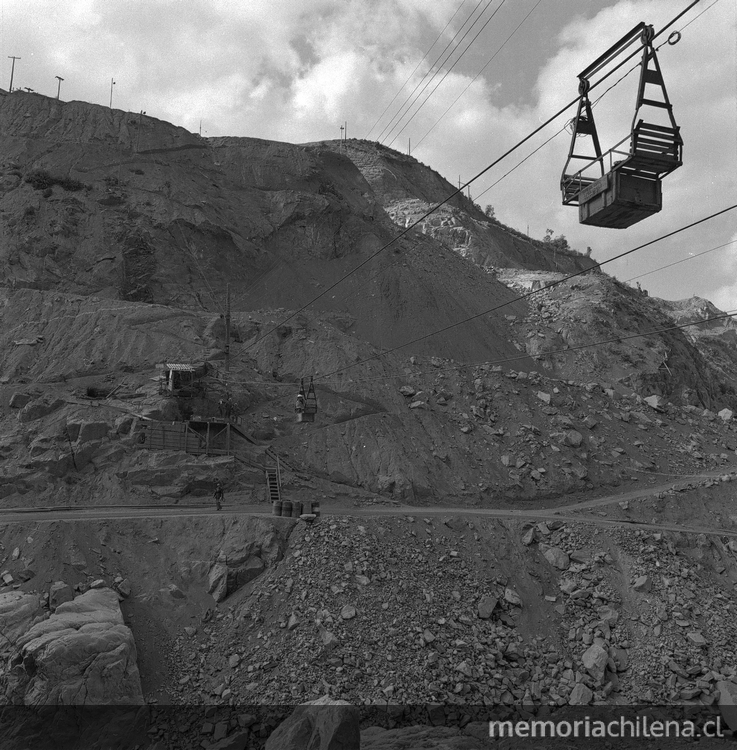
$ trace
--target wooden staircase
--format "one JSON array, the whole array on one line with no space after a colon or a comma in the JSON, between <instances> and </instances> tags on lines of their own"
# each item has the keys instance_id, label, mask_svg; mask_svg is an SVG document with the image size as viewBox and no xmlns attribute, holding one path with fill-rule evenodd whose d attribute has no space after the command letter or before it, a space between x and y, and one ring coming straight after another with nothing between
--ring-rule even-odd
<instances>
[{"instance_id":1,"label":"wooden staircase","mask_svg":"<svg viewBox=\"0 0 737 750\"><path fill-rule=\"evenodd\" d=\"M276 466L269 466L265 467L267 490L267 497L270 503L281 502L281 476L279 460L277 456L277 461Z\"/></svg>"}]
</instances>

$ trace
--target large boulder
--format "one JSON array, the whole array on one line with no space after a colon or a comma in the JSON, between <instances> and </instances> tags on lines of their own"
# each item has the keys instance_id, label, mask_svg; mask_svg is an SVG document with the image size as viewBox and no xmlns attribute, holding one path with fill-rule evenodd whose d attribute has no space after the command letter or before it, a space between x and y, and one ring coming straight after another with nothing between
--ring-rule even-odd
<instances>
[{"instance_id":1,"label":"large boulder","mask_svg":"<svg viewBox=\"0 0 737 750\"><path fill-rule=\"evenodd\" d=\"M210 569L208 579L208 591L216 601L221 601L231 594L257 577L268 567L282 558L287 544L288 536L297 519L277 525L264 519L252 518L247 521L245 530L242 525L229 529L221 545L217 559Z\"/></svg>"},{"instance_id":2,"label":"large boulder","mask_svg":"<svg viewBox=\"0 0 737 750\"><path fill-rule=\"evenodd\" d=\"M1 648L5 652L9 646L14 646L20 637L24 634L37 622L45 618L45 613L41 605L41 600L39 594L32 594L19 591L11 591L0 594L0 632L3 636Z\"/></svg>"},{"instance_id":3,"label":"large boulder","mask_svg":"<svg viewBox=\"0 0 737 750\"><path fill-rule=\"evenodd\" d=\"M594 680L598 683L602 683L609 657L607 650L597 643L593 643L584 653L582 657L582 664Z\"/></svg>"},{"instance_id":4,"label":"large boulder","mask_svg":"<svg viewBox=\"0 0 737 750\"><path fill-rule=\"evenodd\" d=\"M90 590L71 601L59 604L54 614L35 624L16 640L16 652L10 663L10 668L0 681L5 703L31 705L104 705L143 704L143 698L136 660L136 649L132 632L124 623L116 592L106 588Z\"/></svg>"},{"instance_id":5,"label":"large boulder","mask_svg":"<svg viewBox=\"0 0 737 750\"><path fill-rule=\"evenodd\" d=\"M716 686L719 691L719 698L718 705L723 718L726 724L733 732L737 732L737 684L726 680L718 681Z\"/></svg>"},{"instance_id":6,"label":"large boulder","mask_svg":"<svg viewBox=\"0 0 737 750\"><path fill-rule=\"evenodd\" d=\"M62 407L65 404L64 400L45 397L28 403L19 411L18 418L20 422L30 422L48 415Z\"/></svg>"},{"instance_id":7,"label":"large boulder","mask_svg":"<svg viewBox=\"0 0 737 750\"><path fill-rule=\"evenodd\" d=\"M290 716L276 728L266 742L265 750L360 750L361 743L359 722L360 716L358 709L345 701L332 701L327 695L317 700L298 706Z\"/></svg>"},{"instance_id":8,"label":"large boulder","mask_svg":"<svg viewBox=\"0 0 737 750\"><path fill-rule=\"evenodd\" d=\"M85 421L80 423L77 436L77 441L79 444L94 440L100 440L107 437L111 427L105 422L99 421Z\"/></svg>"}]
</instances>

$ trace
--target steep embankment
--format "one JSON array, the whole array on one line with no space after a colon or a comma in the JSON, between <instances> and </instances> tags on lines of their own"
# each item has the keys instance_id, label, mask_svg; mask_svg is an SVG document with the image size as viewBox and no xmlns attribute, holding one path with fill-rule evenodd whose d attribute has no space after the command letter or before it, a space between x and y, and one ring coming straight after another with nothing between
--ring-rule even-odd
<instances>
[{"instance_id":1,"label":"steep embankment","mask_svg":"<svg viewBox=\"0 0 737 750\"><path fill-rule=\"evenodd\" d=\"M553 246L530 238L485 215L479 206L463 194L457 194L432 215L421 221L418 227L424 234L433 238L484 269L505 268L534 269L568 273L594 267L595 261L572 250L561 251ZM314 147L330 148L346 155L355 163L371 187L377 199L395 223L402 227L412 225L432 207L444 201L457 191L456 187L430 168L408 155L400 153L374 142L353 139L346 142L325 142Z\"/></svg>"},{"instance_id":2,"label":"steep embankment","mask_svg":"<svg viewBox=\"0 0 737 750\"><path fill-rule=\"evenodd\" d=\"M533 290L528 316L511 322L517 331L517 341L544 371L565 378L580 377L584 372L593 379L622 384L643 395L659 395L677 403L700 404L719 410L726 406L734 408L737 402L730 378L714 377L729 361L729 338L735 334L732 328L690 329L680 330L673 327L698 318L676 314L679 305L649 297L603 274L588 274L566 282L558 273L504 271L499 278L523 295ZM719 353L721 344L722 359L709 354L710 349Z\"/></svg>"},{"instance_id":3,"label":"steep embankment","mask_svg":"<svg viewBox=\"0 0 737 750\"><path fill-rule=\"evenodd\" d=\"M2 280L9 286L68 292L219 311L224 309L227 284L231 285L233 310L304 305L393 238L397 229L377 201L370 186L350 160L327 149L303 147L244 138L203 139L157 120L77 102L63 103L40 96L15 93L0 99L1 166L0 225ZM315 302L315 308L352 314L358 334L382 347L396 346L436 328L470 317L512 298L507 289L419 233L365 265L350 281ZM504 323L493 319L489 325L476 321L465 326L462 335L446 335L415 345L414 351L468 359L510 352Z\"/></svg>"}]
</instances>

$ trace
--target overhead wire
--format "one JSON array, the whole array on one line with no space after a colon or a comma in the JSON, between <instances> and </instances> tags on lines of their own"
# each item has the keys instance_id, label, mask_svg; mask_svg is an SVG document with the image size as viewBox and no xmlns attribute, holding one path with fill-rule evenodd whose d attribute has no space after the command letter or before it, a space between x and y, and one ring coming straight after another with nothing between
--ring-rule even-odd
<instances>
[{"instance_id":1,"label":"overhead wire","mask_svg":"<svg viewBox=\"0 0 737 750\"><path fill-rule=\"evenodd\" d=\"M387 125L377 137L377 141L381 141L387 133L391 134L397 120L401 120L428 86L432 82L466 37L483 16L483 15L494 0L479 0L474 9L458 31L446 46L428 71L406 99ZM483 2L487 3L459 40L442 60L440 59L455 40ZM417 88L423 87L417 94ZM430 75L429 81L424 80Z\"/></svg>"},{"instance_id":2,"label":"overhead wire","mask_svg":"<svg viewBox=\"0 0 737 750\"><path fill-rule=\"evenodd\" d=\"M336 281L306 303L286 317L277 325L252 342L251 347L293 318L312 304L330 292L348 278L406 235L426 218L460 194L470 185L519 148L579 101L578 96L556 112L523 138L507 150L468 181L460 186L444 199L430 208L412 223L401 231ZM641 45L590 86L589 91L600 85L641 51L643 47ZM659 31L653 36L653 40L661 35L693 7L698 4L701 0L692 0L686 8L679 13Z\"/></svg>"},{"instance_id":3,"label":"overhead wire","mask_svg":"<svg viewBox=\"0 0 737 750\"><path fill-rule=\"evenodd\" d=\"M387 105L369 130L365 137L367 141L371 133L378 124L404 88L414 75L425 60L432 49L442 36L450 25L455 17L464 5L467 0L462 0L460 4L445 26L425 53L423 57L417 64L412 72L394 95L391 101Z\"/></svg>"},{"instance_id":4,"label":"overhead wire","mask_svg":"<svg viewBox=\"0 0 737 750\"><path fill-rule=\"evenodd\" d=\"M737 243L737 239L711 248L707 250L689 256L644 273L631 277L623 282L625 283L638 279L694 259L731 245Z\"/></svg>"},{"instance_id":5,"label":"overhead wire","mask_svg":"<svg viewBox=\"0 0 737 750\"><path fill-rule=\"evenodd\" d=\"M652 336L723 320L729 320L737 317L737 309L694 321L672 325L637 333L622 335L615 335L608 338L572 346L568 345L564 347L534 354L526 353L496 359L454 364L440 367L433 366L431 370L419 368L413 374L426 372L437 373L475 369L486 366L498 366L521 360L535 358L542 358L558 354L567 354L612 343L621 343L625 341ZM352 379L349 382L353 385L381 382L400 377L407 377L407 373L387 373L377 376ZM235 378L232 382L244 385L260 385L268 387L281 387L294 388L294 382L273 382L246 381ZM329 387L324 378L334 376L336 371L315 382L316 387ZM344 384L335 381L334 385Z\"/></svg>"},{"instance_id":6,"label":"overhead wire","mask_svg":"<svg viewBox=\"0 0 737 750\"><path fill-rule=\"evenodd\" d=\"M458 102L489 65L496 57L532 14L537 7L541 4L542 0L537 0L536 4L532 8L491 57L462 91L430 128L420 139L415 145L416 150L425 139L435 128Z\"/></svg>"},{"instance_id":7,"label":"overhead wire","mask_svg":"<svg viewBox=\"0 0 737 750\"><path fill-rule=\"evenodd\" d=\"M451 324L387 350L381 352L381 356L388 354L442 333L487 315L511 304L528 298L538 293L549 289L589 272L594 268L597 268L627 256L637 251L713 219L727 212L737 208L737 203L693 222L617 255L590 268L584 269L552 282L545 286L527 293ZM345 370L375 359L380 355L373 356L328 373L323 377L328 377Z\"/></svg>"},{"instance_id":8,"label":"overhead wire","mask_svg":"<svg viewBox=\"0 0 737 750\"><path fill-rule=\"evenodd\" d=\"M717 321L731 319L737 317L737 309L693 322L677 324L647 331L624 335L618 335L588 343L564 347L534 354L525 353L497 359L480 361L468 363L458 363L444 367L434 367L430 370L424 371L436 373L478 368L484 366L498 366L525 359L542 358L557 354L564 354L614 343L619 343L639 338L657 335ZM406 373L393 373L375 377L351 379L352 385L386 381L391 378L406 377ZM325 384L316 382L316 387ZM330 377L335 373L332 373L326 377Z\"/></svg>"},{"instance_id":9,"label":"overhead wire","mask_svg":"<svg viewBox=\"0 0 737 750\"><path fill-rule=\"evenodd\" d=\"M485 29L505 4L506 0L501 0L500 6L498 6L455 61L445 72L440 80L421 103L419 106L389 143L384 142L387 147L391 147L396 140L418 114L444 81L466 54L478 37ZM405 115L409 113L409 109Z\"/></svg>"}]
</instances>

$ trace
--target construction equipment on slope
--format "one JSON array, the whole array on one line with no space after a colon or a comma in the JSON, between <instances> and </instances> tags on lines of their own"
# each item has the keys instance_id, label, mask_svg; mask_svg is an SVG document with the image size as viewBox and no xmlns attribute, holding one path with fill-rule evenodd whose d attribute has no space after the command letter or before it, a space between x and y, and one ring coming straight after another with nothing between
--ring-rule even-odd
<instances>
[{"instance_id":1,"label":"construction equipment on slope","mask_svg":"<svg viewBox=\"0 0 737 750\"><path fill-rule=\"evenodd\" d=\"M661 179L682 165L682 141L679 128L675 121L653 43L654 27L641 22L582 72L578 75L580 97L577 114L572 123L572 140L560 183L564 205L579 205L579 223L601 227L626 228L660 211L662 207ZM602 152L589 98L590 78L600 71L632 44L638 41L643 44L637 100L630 133L606 152ZM583 154L578 151L581 138L590 138L594 153ZM568 172L571 162L577 160L586 162L579 170ZM667 41L674 45L681 35L674 31ZM643 107L648 107L648 121L638 118ZM666 124L652 123L659 111Z\"/></svg>"}]
</instances>

